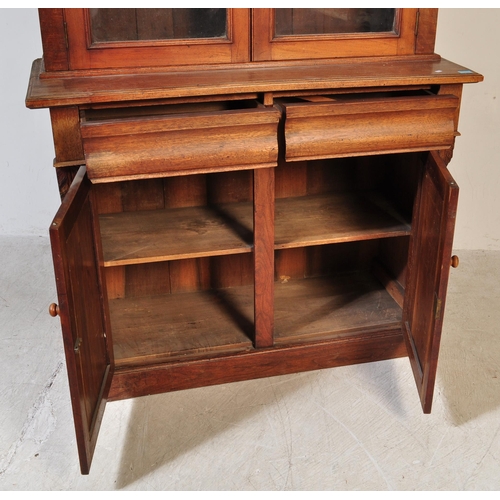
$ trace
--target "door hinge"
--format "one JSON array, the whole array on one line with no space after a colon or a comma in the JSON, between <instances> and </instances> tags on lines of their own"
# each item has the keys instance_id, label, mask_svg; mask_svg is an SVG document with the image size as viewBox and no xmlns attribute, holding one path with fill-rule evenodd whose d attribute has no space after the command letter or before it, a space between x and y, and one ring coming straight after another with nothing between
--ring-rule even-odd
<instances>
[{"instance_id":1,"label":"door hinge","mask_svg":"<svg viewBox=\"0 0 500 500\"><path fill-rule=\"evenodd\" d=\"M435 320L438 321L439 320L441 316L442 304L442 300L435 295L435 299L434 308L435 312L434 317L435 315Z\"/></svg>"},{"instance_id":2,"label":"door hinge","mask_svg":"<svg viewBox=\"0 0 500 500\"><path fill-rule=\"evenodd\" d=\"M81 344L82 344L82 338L77 338L77 339L74 346L74 352L77 353L79 352Z\"/></svg>"}]
</instances>

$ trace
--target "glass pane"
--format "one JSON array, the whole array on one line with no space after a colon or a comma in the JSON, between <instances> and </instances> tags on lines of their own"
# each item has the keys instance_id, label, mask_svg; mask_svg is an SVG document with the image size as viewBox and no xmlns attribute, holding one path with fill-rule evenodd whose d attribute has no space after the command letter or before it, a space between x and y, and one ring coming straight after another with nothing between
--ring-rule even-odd
<instances>
[{"instance_id":1,"label":"glass pane","mask_svg":"<svg viewBox=\"0 0 500 500\"><path fill-rule=\"evenodd\" d=\"M368 8L364 9L358 8L333 8L329 9L315 8L288 8L284 9L276 9L275 20L275 36L331 34L341 34L375 32L392 32L394 29L396 9L388 8Z\"/></svg>"},{"instance_id":2,"label":"glass pane","mask_svg":"<svg viewBox=\"0 0 500 500\"><path fill-rule=\"evenodd\" d=\"M217 8L135 9L90 8L89 12L90 16L92 43L109 42L159 40L206 38L227 38L227 23L226 8Z\"/></svg>"}]
</instances>

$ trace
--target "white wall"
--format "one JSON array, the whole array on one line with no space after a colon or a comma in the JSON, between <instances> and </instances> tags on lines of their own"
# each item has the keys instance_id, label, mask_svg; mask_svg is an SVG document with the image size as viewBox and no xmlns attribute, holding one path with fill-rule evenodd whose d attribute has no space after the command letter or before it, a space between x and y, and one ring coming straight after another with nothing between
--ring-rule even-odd
<instances>
[{"instance_id":1,"label":"white wall","mask_svg":"<svg viewBox=\"0 0 500 500\"><path fill-rule=\"evenodd\" d=\"M497 52L500 42L500 9L440 9L436 52L446 58L486 75L484 83L466 85L459 128L462 134L457 140L454 158L449 168L461 187L455 242L455 249L500 249L500 147L500 118L499 114L500 88L500 59ZM1 122L0 195L0 234L27 235L47 235L47 229L59 203L56 178L52 168L53 150L48 110L26 110L24 102L32 60L42 55L37 13L36 9L0 9L0 96L3 115Z\"/></svg>"},{"instance_id":2,"label":"white wall","mask_svg":"<svg viewBox=\"0 0 500 500\"><path fill-rule=\"evenodd\" d=\"M0 9L0 108L2 115L0 122L0 138L1 142L0 163L0 234L27 235L47 235L48 228L58 206L58 192L56 180L52 165L54 155L48 110L28 110L24 104L32 61L42 55L41 41L39 31L38 14L36 9Z\"/></svg>"},{"instance_id":3,"label":"white wall","mask_svg":"<svg viewBox=\"0 0 500 500\"><path fill-rule=\"evenodd\" d=\"M500 9L440 9L439 13L436 52L446 58L483 74L485 78L483 82L464 86L463 96L459 128L462 136L457 138L453 160L448 167L460 187L459 207L454 244L456 249L491 249L500 250L500 58L499 54L500 40Z\"/></svg>"}]
</instances>

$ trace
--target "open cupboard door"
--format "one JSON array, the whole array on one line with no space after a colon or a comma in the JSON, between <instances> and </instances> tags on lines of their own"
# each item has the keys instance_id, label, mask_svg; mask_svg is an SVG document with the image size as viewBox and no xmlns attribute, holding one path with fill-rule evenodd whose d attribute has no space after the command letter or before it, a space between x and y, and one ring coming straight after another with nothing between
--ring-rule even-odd
<instances>
[{"instance_id":1,"label":"open cupboard door","mask_svg":"<svg viewBox=\"0 0 500 500\"><path fill-rule=\"evenodd\" d=\"M458 196L458 187L437 152L430 152L424 167L420 189L417 199L416 214L413 233L411 237L406 297L403 315L403 330L410 360L420 397L424 413L430 413L434 388L448 279L449 273Z\"/></svg>"},{"instance_id":2,"label":"open cupboard door","mask_svg":"<svg viewBox=\"0 0 500 500\"><path fill-rule=\"evenodd\" d=\"M110 330L107 326L109 316L105 308L103 297L105 293L101 266L102 258L97 217L93 209L91 184L86 175L85 168L81 167L51 225L50 233L59 304L56 311L60 315L78 449L82 474L88 474L107 397L112 376L113 359L111 351L107 348L111 343Z\"/></svg>"}]
</instances>

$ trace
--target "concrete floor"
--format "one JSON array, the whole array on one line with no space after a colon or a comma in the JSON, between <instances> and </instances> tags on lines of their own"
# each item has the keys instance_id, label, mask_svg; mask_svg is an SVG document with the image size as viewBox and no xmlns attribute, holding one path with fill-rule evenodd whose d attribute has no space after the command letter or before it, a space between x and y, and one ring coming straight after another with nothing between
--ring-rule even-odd
<instances>
[{"instance_id":1,"label":"concrete floor","mask_svg":"<svg viewBox=\"0 0 500 500\"><path fill-rule=\"evenodd\" d=\"M80 476L61 339L59 321L48 316L47 305L56 298L48 238L1 237L0 242L0 462L0 490L499 490L500 485L500 252L460 251L460 268L452 270L433 410L431 416L422 414L408 359L402 359L192 390L107 404L90 476Z\"/></svg>"}]
</instances>

